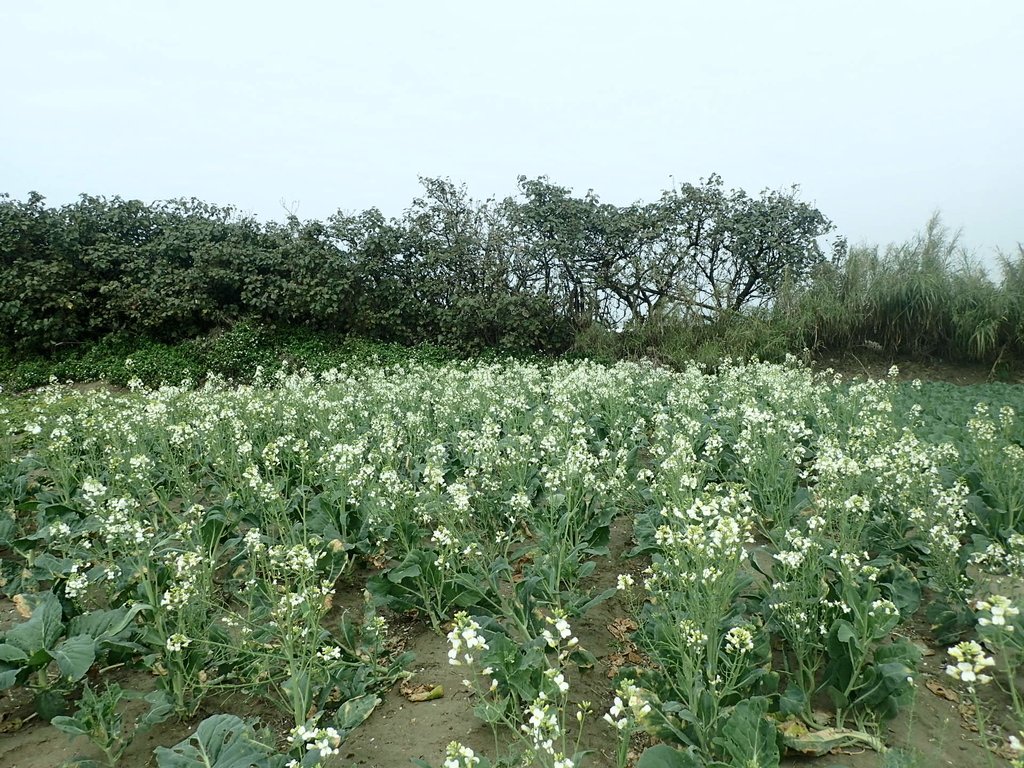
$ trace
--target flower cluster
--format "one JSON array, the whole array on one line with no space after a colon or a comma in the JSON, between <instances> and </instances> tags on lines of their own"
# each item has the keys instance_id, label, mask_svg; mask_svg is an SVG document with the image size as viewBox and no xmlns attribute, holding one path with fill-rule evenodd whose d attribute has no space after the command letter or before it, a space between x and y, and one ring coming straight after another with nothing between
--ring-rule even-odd
<instances>
[{"instance_id":1,"label":"flower cluster","mask_svg":"<svg viewBox=\"0 0 1024 768\"><path fill-rule=\"evenodd\" d=\"M167 638L166 645L166 649L172 653L178 653L193 643L191 639L182 633L174 633Z\"/></svg>"},{"instance_id":2,"label":"flower cluster","mask_svg":"<svg viewBox=\"0 0 1024 768\"><path fill-rule=\"evenodd\" d=\"M754 641L753 634L748 627L733 627L725 634L726 650L731 653L745 654L753 650L754 646Z\"/></svg>"},{"instance_id":3,"label":"flower cluster","mask_svg":"<svg viewBox=\"0 0 1024 768\"><path fill-rule=\"evenodd\" d=\"M641 689L630 679L624 679L617 689L612 705L602 719L618 730L625 730L633 722L642 722L652 711L651 705L645 698Z\"/></svg>"},{"instance_id":4,"label":"flower cluster","mask_svg":"<svg viewBox=\"0 0 1024 768\"><path fill-rule=\"evenodd\" d=\"M982 672L996 664L992 656L986 656L985 652L981 645L974 641L964 641L948 649L949 655L956 661L956 665L947 665L945 674L969 684L972 689L975 683L986 684L992 680L991 676Z\"/></svg>"},{"instance_id":5,"label":"flower cluster","mask_svg":"<svg viewBox=\"0 0 1024 768\"><path fill-rule=\"evenodd\" d=\"M456 613L453 629L448 633L447 638L451 646L448 652L449 664L454 666L469 665L473 664L478 652L489 650L489 647L482 635L479 634L480 626L477 622L470 618L466 611Z\"/></svg>"},{"instance_id":6,"label":"flower cluster","mask_svg":"<svg viewBox=\"0 0 1024 768\"><path fill-rule=\"evenodd\" d=\"M526 710L526 720L519 728L530 741L534 751L552 758L552 768L574 768L574 762L556 749L556 742L560 741L564 735L562 725L559 718L559 710L542 691Z\"/></svg>"},{"instance_id":7,"label":"flower cluster","mask_svg":"<svg viewBox=\"0 0 1024 768\"><path fill-rule=\"evenodd\" d=\"M480 764L480 758L476 757L474 750L455 741L451 741L446 748L446 759L442 764L442 768L473 768Z\"/></svg>"},{"instance_id":8,"label":"flower cluster","mask_svg":"<svg viewBox=\"0 0 1024 768\"><path fill-rule=\"evenodd\" d=\"M288 737L288 742L294 746L303 747L307 751L317 751L320 759L341 753L339 747L342 741L340 733L334 727L318 728L304 724L292 729Z\"/></svg>"},{"instance_id":9,"label":"flower cluster","mask_svg":"<svg viewBox=\"0 0 1024 768\"><path fill-rule=\"evenodd\" d=\"M989 626L1002 628L1006 632L1014 632L1014 625L1006 621L1019 615L1019 609L1013 605L1009 598L1001 595L992 595L986 600L978 600L975 606L977 611L985 613L977 619L979 626L985 627Z\"/></svg>"},{"instance_id":10,"label":"flower cluster","mask_svg":"<svg viewBox=\"0 0 1024 768\"><path fill-rule=\"evenodd\" d=\"M560 660L565 660L579 644L578 638L574 636L566 615L563 611L557 610L545 619L548 626L540 632L548 647L558 650Z\"/></svg>"}]
</instances>

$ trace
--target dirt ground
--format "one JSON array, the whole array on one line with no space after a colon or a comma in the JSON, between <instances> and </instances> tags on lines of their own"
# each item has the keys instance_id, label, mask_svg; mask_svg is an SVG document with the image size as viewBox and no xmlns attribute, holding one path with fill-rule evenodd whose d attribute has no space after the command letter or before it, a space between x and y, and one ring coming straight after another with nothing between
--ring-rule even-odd
<instances>
[{"instance_id":1,"label":"dirt ground","mask_svg":"<svg viewBox=\"0 0 1024 768\"><path fill-rule=\"evenodd\" d=\"M448 665L446 639L419 622L400 627L407 649L415 652L412 683L444 686L445 696L433 701L410 703L396 686L385 694L373 714L343 744L341 756L327 764L332 768L386 768L408 766L413 757L440 766L447 743L455 739L484 755L495 756L495 742L490 728L474 718L472 696L462 683L464 670ZM923 660L915 705L890 724L883 737L891 747L904 748L918 759L913 763L897 763L925 768L948 766L958 768L1006 764L981 746L956 684L944 675L945 653L937 648ZM612 702L611 678L617 665L635 661L622 630L628 629L627 608L617 595L577 621L574 628L583 645L599 659L595 668L570 675L573 701L590 700L595 713L586 722L582 743L591 751L585 764L588 768L614 768L615 734L600 718ZM71 739L44 722L31 718L30 701L8 691L0 693L0 765L4 768L60 768L77 756L99 758L84 739ZM137 738L120 764L125 768L148 768L156 765L152 750L159 745L170 746L187 737L204 714L226 710L244 716L273 714L258 702L223 702L225 707L202 714L191 723L168 722ZM869 750L850 750L815 758L787 756L782 764L789 768L891 768L886 756ZM621 557L630 546L630 532L622 521L613 528L611 565L597 573L591 586L596 591L614 584L619 572L639 573L644 563ZM118 674L121 686L144 691L153 688L152 676L139 670ZM0 629L18 620L9 604L0 607ZM360 594L353 588L349 599L338 602L357 605ZM126 721L139 713L129 708ZM638 742L634 756L645 746Z\"/></svg>"}]
</instances>

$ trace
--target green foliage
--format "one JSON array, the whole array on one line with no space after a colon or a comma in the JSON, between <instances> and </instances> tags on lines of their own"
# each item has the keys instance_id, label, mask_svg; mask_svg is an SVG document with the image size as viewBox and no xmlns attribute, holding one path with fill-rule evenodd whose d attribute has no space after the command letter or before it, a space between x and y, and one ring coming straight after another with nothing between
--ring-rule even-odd
<instances>
[{"instance_id":1,"label":"green foliage","mask_svg":"<svg viewBox=\"0 0 1024 768\"><path fill-rule=\"evenodd\" d=\"M252 726L236 716L222 714L212 716L201 722L195 733L185 740L170 748L157 747L155 751L158 768L280 768L288 758L277 754L273 747L269 746L259 739Z\"/></svg>"},{"instance_id":2,"label":"green foliage","mask_svg":"<svg viewBox=\"0 0 1024 768\"><path fill-rule=\"evenodd\" d=\"M95 746L103 752L107 765L111 768L116 765L131 742L130 734L124 729L123 717L118 707L125 698L125 692L115 683L108 683L100 694L96 694L88 684L84 687L82 695L74 716L59 716L52 719L50 724L59 730L72 736L84 736Z\"/></svg>"},{"instance_id":3,"label":"green foliage","mask_svg":"<svg viewBox=\"0 0 1024 768\"><path fill-rule=\"evenodd\" d=\"M25 600L32 613L27 620L13 627L0 637L0 690L19 684L29 684L35 689L37 710L45 716L53 717L64 708L58 697L71 689L85 677L101 652L130 629L131 620L142 610L139 606L125 606L114 611L103 611L101 616L77 617L65 625L60 600L50 591ZM56 666L60 676L52 681L47 674L51 663Z\"/></svg>"},{"instance_id":4,"label":"green foliage","mask_svg":"<svg viewBox=\"0 0 1024 768\"><path fill-rule=\"evenodd\" d=\"M168 343L232 328L238 321L358 335L408 345L429 343L467 355L491 349L506 353L560 352L568 347L577 326L594 320L643 322L661 312L713 318L770 300L787 276L801 277L822 258L815 241L831 227L822 214L790 193L766 192L755 200L741 191L726 191L714 175L698 186L686 185L652 203L618 207L601 202L591 193L581 199L543 179L520 179L520 197L479 201L448 180L423 178L423 192L398 219L387 219L374 209L358 214L337 213L326 221L260 223L235 211L188 199L146 204L132 200L83 196L74 204L52 209L34 192L25 203L0 196L0 328L14 349L51 353L116 333ZM195 350L213 365L237 374L241 365L252 363L242 332L228 331Z\"/></svg>"},{"instance_id":5,"label":"green foliage","mask_svg":"<svg viewBox=\"0 0 1024 768\"><path fill-rule=\"evenodd\" d=\"M959 246L958 235L945 228L936 214L929 220L923 232L906 243L891 245L882 253L876 248L856 248L830 263L820 264L804 283L794 281L782 290L772 319L810 350L854 351L860 348L877 349L888 354L915 357L933 356L954 361L998 362L1022 350L1019 337L1021 256L1002 258L1002 279L997 283Z\"/></svg>"},{"instance_id":6,"label":"green foliage","mask_svg":"<svg viewBox=\"0 0 1024 768\"><path fill-rule=\"evenodd\" d=\"M683 750L675 749L665 744L659 744L645 750L637 764L637 768L705 768L708 766L703 759L691 749Z\"/></svg>"},{"instance_id":7,"label":"green foliage","mask_svg":"<svg viewBox=\"0 0 1024 768\"><path fill-rule=\"evenodd\" d=\"M730 766L734 768L778 768L780 759L777 730L773 721L767 719L768 701L763 697L754 697L736 705L722 728L722 735L714 741L724 756L728 757Z\"/></svg>"},{"instance_id":8,"label":"green foliage","mask_svg":"<svg viewBox=\"0 0 1024 768\"><path fill-rule=\"evenodd\" d=\"M863 347L892 355L984 362L1006 369L1024 356L1024 249L1001 257L1001 280L994 280L962 251L956 238L934 216L918 238L883 250L835 243L829 258L820 246L832 223L792 191L764 191L757 197L726 188L714 174L698 184L685 184L652 202L615 206L540 179L520 178L518 196L475 201L464 188L444 179L422 178L423 194L398 218L388 219L375 209L313 221L259 222L232 210L188 199L154 203L86 196L71 205L53 208L34 192L23 202L0 194L0 327L6 341L0 355L6 386L22 390L50 379L168 382L200 378L210 371L235 379L247 378L255 367L276 368L280 358L326 369L342 356L347 337L444 351L442 355L563 353L607 362L645 357L679 368L691 359L714 368L725 358L780 360L788 353L855 353Z\"/></svg>"}]
</instances>

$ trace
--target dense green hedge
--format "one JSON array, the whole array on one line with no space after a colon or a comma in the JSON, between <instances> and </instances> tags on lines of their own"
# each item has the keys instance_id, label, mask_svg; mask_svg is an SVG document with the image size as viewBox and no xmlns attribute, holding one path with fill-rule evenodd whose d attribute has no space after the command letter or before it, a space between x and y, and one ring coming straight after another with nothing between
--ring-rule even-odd
<instances>
[{"instance_id":1,"label":"dense green hedge","mask_svg":"<svg viewBox=\"0 0 1024 768\"><path fill-rule=\"evenodd\" d=\"M577 331L594 323L644 322L659 313L672 312L699 319L757 304L776 294L786 277L799 277L824 260L816 240L830 225L816 209L795 199L794 193L764 192L758 199L725 188L716 176L698 186L686 185L653 203L618 207L602 203L591 193L579 198L543 179L520 181L520 195L502 200L475 201L449 181L423 179L424 191L399 218L387 219L378 210L335 215L324 221L265 222L191 199L154 203L84 196L74 204L50 208L38 194L22 201L0 196L0 329L11 349L47 351L120 333L171 343L229 327L242 318L257 323L345 333L401 344L431 343L468 354L484 350L559 352L569 347Z\"/></svg>"},{"instance_id":2,"label":"dense green hedge","mask_svg":"<svg viewBox=\"0 0 1024 768\"><path fill-rule=\"evenodd\" d=\"M520 179L518 196L477 202L448 180L423 179L424 191L399 218L388 219L375 209L316 221L264 222L192 199L153 203L84 196L70 206L50 207L35 193L22 202L0 194L0 362L8 386L28 386L46 377L126 381L133 374L123 364L129 356L144 381L174 380L213 371L234 377L289 356L318 367L349 355L356 338L387 345L423 346L452 355L564 353L607 359L648 357L673 365L695 357L710 364L727 357L878 353L1012 366L1024 358L1024 251L1002 258L998 280L971 262L936 217L919 236L899 246L848 249L840 237L827 255L820 246L831 225L819 211L787 192L763 192L758 198L724 188L718 176L664 193L656 202L614 206L541 180Z\"/></svg>"}]
</instances>

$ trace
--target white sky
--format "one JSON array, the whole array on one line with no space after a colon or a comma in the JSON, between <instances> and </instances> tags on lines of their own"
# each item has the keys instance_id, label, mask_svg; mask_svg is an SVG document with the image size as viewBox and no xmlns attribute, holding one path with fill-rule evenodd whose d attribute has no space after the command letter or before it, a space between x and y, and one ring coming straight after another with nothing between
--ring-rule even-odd
<instances>
[{"instance_id":1,"label":"white sky","mask_svg":"<svg viewBox=\"0 0 1024 768\"><path fill-rule=\"evenodd\" d=\"M905 240L938 208L976 254L987 261L997 247L1011 251L1024 237L1024 2L1017 0L797 1L517 2L192 2L15 2L0 4L0 189L22 199L32 189L59 205L84 192L147 200L193 196L269 218L283 218L282 200L303 219L375 206L397 216L419 191L417 175L447 176L467 184L473 197L511 194L519 174L548 176L555 182L618 204L653 199L669 185L720 172L727 186L756 191L796 184L854 243Z\"/></svg>"}]
</instances>

